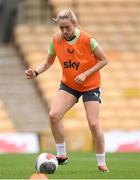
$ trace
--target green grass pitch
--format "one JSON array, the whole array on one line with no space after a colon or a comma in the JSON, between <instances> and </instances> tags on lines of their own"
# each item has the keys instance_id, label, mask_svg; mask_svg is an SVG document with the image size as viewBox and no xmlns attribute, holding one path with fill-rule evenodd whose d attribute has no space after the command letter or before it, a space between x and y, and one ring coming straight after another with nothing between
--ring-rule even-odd
<instances>
[{"instance_id":1,"label":"green grass pitch","mask_svg":"<svg viewBox=\"0 0 140 180\"><path fill-rule=\"evenodd\" d=\"M108 167L109 167L110 171L109 173L103 173L98 171L97 168L96 163L95 154L91 153L82 153L79 152L75 153L70 153L69 156L69 161L68 165L60 166L55 174L47 175L49 179L139 179L140 177L140 153L110 153L106 155ZM35 165L36 154L13 154L3 155L1 153L0 158L0 179L27 179L35 172L34 163Z\"/></svg>"}]
</instances>

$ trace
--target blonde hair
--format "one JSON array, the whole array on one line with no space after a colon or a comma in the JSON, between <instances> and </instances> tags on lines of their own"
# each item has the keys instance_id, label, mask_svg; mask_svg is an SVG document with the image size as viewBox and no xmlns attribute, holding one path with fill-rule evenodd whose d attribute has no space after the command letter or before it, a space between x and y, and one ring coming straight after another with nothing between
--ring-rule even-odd
<instances>
[{"instance_id":1,"label":"blonde hair","mask_svg":"<svg viewBox=\"0 0 140 180\"><path fill-rule=\"evenodd\" d=\"M54 18L52 19L56 22L59 22L60 19L64 19L67 18L71 20L71 22L75 24L76 23L77 25L77 18L73 11L71 10L63 10L59 12L56 18Z\"/></svg>"}]
</instances>

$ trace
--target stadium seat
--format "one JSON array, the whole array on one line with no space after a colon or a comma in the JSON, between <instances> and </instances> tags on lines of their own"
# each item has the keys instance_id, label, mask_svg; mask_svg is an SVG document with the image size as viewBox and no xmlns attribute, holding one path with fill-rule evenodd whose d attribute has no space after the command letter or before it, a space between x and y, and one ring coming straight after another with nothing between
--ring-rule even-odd
<instances>
[{"instance_id":1,"label":"stadium seat","mask_svg":"<svg viewBox=\"0 0 140 180\"><path fill-rule=\"evenodd\" d=\"M0 132L16 132L16 130L13 123L9 117L8 113L6 109L2 100L0 100Z\"/></svg>"}]
</instances>

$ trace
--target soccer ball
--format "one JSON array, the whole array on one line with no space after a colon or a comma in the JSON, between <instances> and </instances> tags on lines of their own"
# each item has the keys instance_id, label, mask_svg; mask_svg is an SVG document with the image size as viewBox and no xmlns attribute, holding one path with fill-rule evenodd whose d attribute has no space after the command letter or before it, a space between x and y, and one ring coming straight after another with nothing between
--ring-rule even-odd
<instances>
[{"instance_id":1,"label":"soccer ball","mask_svg":"<svg viewBox=\"0 0 140 180\"><path fill-rule=\"evenodd\" d=\"M55 155L54 155L50 153L41 153L37 158L36 162L35 167L37 171L37 172L41 173L52 174L57 170L58 166L58 162Z\"/></svg>"}]
</instances>

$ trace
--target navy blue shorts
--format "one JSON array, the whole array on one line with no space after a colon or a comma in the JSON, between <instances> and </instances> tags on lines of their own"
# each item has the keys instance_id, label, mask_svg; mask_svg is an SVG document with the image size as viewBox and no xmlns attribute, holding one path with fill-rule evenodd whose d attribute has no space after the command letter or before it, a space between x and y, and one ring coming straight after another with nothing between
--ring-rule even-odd
<instances>
[{"instance_id":1,"label":"navy blue shorts","mask_svg":"<svg viewBox=\"0 0 140 180\"><path fill-rule=\"evenodd\" d=\"M100 94L100 88L98 88L91 90L83 92L80 92L73 89L69 87L63 83L61 82L59 90L63 90L73 95L77 98L77 103L79 99L82 95L83 102L90 101L97 101L101 103Z\"/></svg>"}]
</instances>

